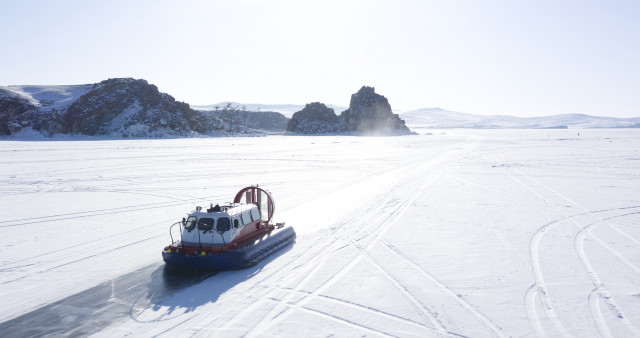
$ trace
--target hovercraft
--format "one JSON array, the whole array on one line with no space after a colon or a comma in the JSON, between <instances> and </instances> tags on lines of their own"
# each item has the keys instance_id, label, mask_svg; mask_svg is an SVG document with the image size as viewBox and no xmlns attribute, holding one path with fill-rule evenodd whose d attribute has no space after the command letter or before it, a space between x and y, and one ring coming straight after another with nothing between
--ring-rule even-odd
<instances>
[{"instance_id":1,"label":"hovercraft","mask_svg":"<svg viewBox=\"0 0 640 338\"><path fill-rule=\"evenodd\" d=\"M270 193L256 185L243 188L236 194L233 203L211 205L208 209L204 210L199 206L185 218L170 227L171 244L165 247L162 253L163 260L168 264L173 266L202 269L219 270L237 269L252 266L271 253L293 242L296 237L295 231L284 223L271 223L276 206ZM175 227L179 227L179 239L176 231Z\"/></svg>"}]
</instances>

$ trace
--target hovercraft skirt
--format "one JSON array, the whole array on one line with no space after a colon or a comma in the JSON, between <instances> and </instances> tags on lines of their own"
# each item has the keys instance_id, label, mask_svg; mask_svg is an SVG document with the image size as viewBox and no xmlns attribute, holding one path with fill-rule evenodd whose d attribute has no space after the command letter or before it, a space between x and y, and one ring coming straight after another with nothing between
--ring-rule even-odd
<instances>
[{"instance_id":1,"label":"hovercraft skirt","mask_svg":"<svg viewBox=\"0 0 640 338\"><path fill-rule=\"evenodd\" d=\"M181 267L216 270L227 270L238 269L253 266L273 252L293 242L296 237L295 231L290 227L286 227L281 229L277 229L264 236L254 243L237 249L229 250L220 253L204 255L185 255L185 254L163 251L162 254L163 260L168 264Z\"/></svg>"}]
</instances>

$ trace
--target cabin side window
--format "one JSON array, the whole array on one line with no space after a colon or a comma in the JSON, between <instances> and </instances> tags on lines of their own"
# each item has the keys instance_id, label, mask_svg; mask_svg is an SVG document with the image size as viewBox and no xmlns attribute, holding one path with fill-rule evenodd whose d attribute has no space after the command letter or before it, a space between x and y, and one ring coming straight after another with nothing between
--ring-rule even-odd
<instances>
[{"instance_id":1,"label":"cabin side window","mask_svg":"<svg viewBox=\"0 0 640 338\"><path fill-rule=\"evenodd\" d=\"M251 209L250 213L253 221L257 221L260 220L260 214L259 209L255 208L257 209Z\"/></svg>"},{"instance_id":2,"label":"cabin side window","mask_svg":"<svg viewBox=\"0 0 640 338\"><path fill-rule=\"evenodd\" d=\"M199 222L198 223L198 229L204 231L209 231L213 230L214 224L214 219L212 218L200 218Z\"/></svg>"},{"instance_id":3,"label":"cabin side window","mask_svg":"<svg viewBox=\"0 0 640 338\"><path fill-rule=\"evenodd\" d=\"M251 217L249 212L244 212L241 214L242 224L244 225L249 224L251 221Z\"/></svg>"},{"instance_id":4,"label":"cabin side window","mask_svg":"<svg viewBox=\"0 0 640 338\"><path fill-rule=\"evenodd\" d=\"M222 217L218 218L216 229L218 232L222 232L230 230L231 226L231 222L230 218L226 217Z\"/></svg>"},{"instance_id":5,"label":"cabin side window","mask_svg":"<svg viewBox=\"0 0 640 338\"><path fill-rule=\"evenodd\" d=\"M240 223L238 219L236 218L234 218L233 221L233 226L234 228L238 228L240 227Z\"/></svg>"},{"instance_id":6,"label":"cabin side window","mask_svg":"<svg viewBox=\"0 0 640 338\"><path fill-rule=\"evenodd\" d=\"M197 222L197 220L195 216L189 216L184 225L186 230L190 231L194 230Z\"/></svg>"}]
</instances>

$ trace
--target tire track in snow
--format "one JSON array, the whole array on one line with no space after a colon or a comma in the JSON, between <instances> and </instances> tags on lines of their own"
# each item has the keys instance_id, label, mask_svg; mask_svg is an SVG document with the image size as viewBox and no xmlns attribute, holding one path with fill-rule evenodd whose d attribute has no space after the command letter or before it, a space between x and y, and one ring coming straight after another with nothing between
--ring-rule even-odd
<instances>
[{"instance_id":1,"label":"tire track in snow","mask_svg":"<svg viewBox=\"0 0 640 338\"><path fill-rule=\"evenodd\" d=\"M355 234L350 236L351 238L362 232L365 228L369 233L365 237L371 234L377 234L376 238L380 238L393 224L397 218L405 212L419 195L426 190L435 186L442 182L446 177L442 177L436 178L434 184L422 177L422 168L419 166L411 176L418 177L411 180L405 180L402 185L395 188L392 196L387 196L385 206L390 206L391 211L387 211L386 208L377 205L363 213L366 215L376 215L373 211L383 209L383 213L375 219L371 221L364 220L360 222L367 224L365 227L358 227ZM379 269L388 280L392 282L401 293L422 312L441 333L446 334L454 334L444 329L431 312L431 310L414 297L408 290L408 289L397 280L386 270L375 261L370 260L371 263ZM361 254L355 258L368 256L367 250L377 242L373 240L363 249L355 242L363 239L362 237L355 240L351 239L352 246L357 248ZM313 296L316 297L319 293L317 289ZM372 227L376 227L372 233L369 229ZM453 175L450 172L447 177ZM418 181L418 185L413 181ZM352 265L347 267L351 269ZM424 184L425 180L428 184ZM457 171L457 167L454 171L453 172Z\"/></svg>"},{"instance_id":2,"label":"tire track in snow","mask_svg":"<svg viewBox=\"0 0 640 338\"><path fill-rule=\"evenodd\" d=\"M367 251L377 242L372 241L365 247L360 246L355 240L352 240L351 245L359 251L359 257L363 257L389 281L393 284L396 289L424 316L431 322L440 333L444 334L448 334L450 333L437 318L433 310L431 309L415 296L406 285L402 284L400 280L392 275L389 271L380 265ZM381 235L388 230L390 226L377 234ZM398 213L398 216L402 214L404 210ZM396 218L396 217L391 221L391 225Z\"/></svg>"},{"instance_id":3,"label":"tire track in snow","mask_svg":"<svg viewBox=\"0 0 640 338\"><path fill-rule=\"evenodd\" d=\"M574 216L566 218L573 223L580 231L574 237L574 247L578 256L594 285L597 288L602 292L606 290L599 276L592 267L584 251L583 245L585 237L588 236L611 253L611 254L636 273L640 273L640 269L636 265L632 263L616 250L591 233L589 230L604 222L610 224L609 219L621 217L640 213L640 212L635 212L604 218L597 216L600 211L591 211L583 207L574 201L546 185L523 173L516 169L513 169L524 177L548 190L584 211L580 216L585 215L591 216L597 220L593 223L583 226L576 221ZM626 319L613 298L607 291L603 296L612 310L619 319ZM638 208L639 206L620 207L608 210L626 210ZM638 332L636 328L631 325L631 329L635 332ZM628 321L624 320L625 325L629 325ZM631 238L631 237L623 233L626 237ZM561 211L556 208L557 211Z\"/></svg>"},{"instance_id":4,"label":"tire track in snow","mask_svg":"<svg viewBox=\"0 0 640 338\"><path fill-rule=\"evenodd\" d=\"M291 265L297 264L292 270L302 268L306 271L297 273L305 276L292 287L287 289L290 292L283 298L276 298L273 294L276 288L271 288L264 286L258 289L253 288L253 292L250 298L254 300L250 305L219 326L219 331L223 332L228 329L235 326L238 322L242 322L244 317L262 306L265 301L273 303L275 299L278 299L278 303L274 304L271 310L258 321L247 331L246 335L250 336L255 334L256 328L262 327L264 330L264 325L269 325L274 318L284 318L280 316L288 316L289 312L295 308L295 306L300 306L300 301L293 303L294 293L304 294L303 299L317 296L317 289L321 288L329 283L332 284L338 279L346 274L348 265L358 263L359 259L355 257L347 264L319 286L314 291L310 292L302 291L302 286L317 277L318 272L329 259L331 254L345 247L341 242L336 240L330 241L325 240L318 243L323 246L313 245L310 248L319 248L311 252L307 251L303 255L299 255L295 257L276 270L257 281L256 285L259 285L277 275ZM333 230L331 238L340 237L335 235L338 231ZM258 296L263 290L267 290L266 294ZM301 259L305 263L298 263ZM283 287L276 286L279 290Z\"/></svg>"},{"instance_id":5,"label":"tire track in snow","mask_svg":"<svg viewBox=\"0 0 640 338\"><path fill-rule=\"evenodd\" d=\"M260 277L255 284L259 286L281 273L288 268L291 270L303 269L306 271L297 273L306 276L296 283L291 289L296 292L302 292L301 287L307 282L317 275L318 272L329 259L331 254L345 247L338 239L342 237L339 233L343 232L341 226L331 231L328 238L334 240L319 240L313 245L309 246L310 250L304 252L293 257L277 269L267 274L263 272L259 275ZM252 292L248 297L255 300L241 311L233 315L230 319L219 326L219 330L223 332L228 329L235 326L239 322L248 314L262 306L264 301L272 297L273 289L269 289L265 286L258 289L253 287ZM265 314L260 322L257 322L254 327L267 322L270 316ZM271 316L278 316L283 309L270 311ZM267 289L267 294L260 296L256 295ZM291 297L280 301L284 303L290 301ZM201 326L209 326L213 322L209 322ZM252 331L250 329L247 335Z\"/></svg>"},{"instance_id":6,"label":"tire track in snow","mask_svg":"<svg viewBox=\"0 0 640 338\"><path fill-rule=\"evenodd\" d=\"M437 328L447 331L446 333L450 335L459 335L445 329L436 318L432 315L432 311L410 292L408 287L402 284L401 281L393 277L392 273L383 267L368 251L374 244L386 242L381 238L409 208L422 193L440 184L457 172L459 168L462 159L457 159L457 164L454 169L431 180L426 180L420 176L421 169L417 171L417 178L413 179L413 183L405 181L405 185L396 189L395 196L409 196L398 199L392 199L386 204L392 206L389 216L381 215L384 219L370 222L355 233L356 237L361 232L366 232L365 236L355 239L351 237L352 246L358 249L362 255L390 281L395 285L397 289L401 292L425 314L430 317L431 321L438 326ZM364 247L358 243L368 236L373 236L373 239ZM466 151L470 151L477 146L476 142ZM462 158L464 159L473 156L467 156ZM369 230L374 227L373 231Z\"/></svg>"},{"instance_id":7,"label":"tire track in snow","mask_svg":"<svg viewBox=\"0 0 640 338\"><path fill-rule=\"evenodd\" d=\"M412 266L431 281L462 306L480 320L495 334L500 337L507 337L497 325L481 312L469 303L462 297L451 290L450 288L440 281L433 275L421 267L403 253L389 242L383 239L376 239L380 243L398 258Z\"/></svg>"},{"instance_id":8,"label":"tire track in snow","mask_svg":"<svg viewBox=\"0 0 640 338\"><path fill-rule=\"evenodd\" d=\"M386 269L368 252L376 243L381 243L386 247L390 249L388 242L382 239L383 235L390 229L401 215L405 213L411 205L423 192L436 186L451 176L459 169L458 165L453 171L435 180L435 182L430 184L423 184L416 194L405 193L396 195L405 196L411 196L402 200L397 203L400 207L395 208L387 218L372 232L368 229L380 222L374 222L362 229L368 232L368 235L374 235L374 238L364 248L357 243L364 238L352 239L352 246L358 249L363 256L390 281L395 285L397 289L401 292L416 306L436 324L438 329L446 331L446 334L453 335L458 335L446 329L434 316L431 309L424 304L416 297L412 293L407 286L402 284L390 271ZM506 337L501 331L491 324L488 324L489 328L493 330L499 337ZM425 273L424 269L420 268L414 262L399 256L404 261L416 267L421 271ZM486 323L492 323L485 316L480 315L479 319ZM470 305L468 309L477 317L479 313L475 311ZM413 185L406 185L412 187L412 191L415 189ZM440 283L446 290L450 290ZM460 299L454 295L455 300ZM398 256L398 252L392 252ZM389 202L393 204L393 200Z\"/></svg>"},{"instance_id":9,"label":"tire track in snow","mask_svg":"<svg viewBox=\"0 0 640 338\"><path fill-rule=\"evenodd\" d=\"M565 218L547 224L534 233L530 242L530 253L535 281L534 287L543 304L543 307L556 328L560 330L565 336L569 335L560 322L552 305L552 301L548 295L540 264L540 259L538 254L540 242L545 234L560 223L567 221L571 222L579 231L574 237L574 248L576 253L593 284L603 295L603 297L611 309L627 328L633 332L638 332L634 326L628 322L614 298L610 296L601 279L592 267L584 251L583 244L583 239L576 244L576 238L588 235L634 271L639 272L639 269L625 258L618 252L605 243L596 236L584 230L590 226L583 226L576 221L574 217L581 216L591 216L599 220L596 223L604 220L596 215L601 211L590 211L569 198L537 180L523 173L517 169L513 168L511 169L523 177L549 191L573 205L585 211L579 215L568 216L554 204L530 186L511 175L505 172L510 177L542 199L555 210L561 214L565 215ZM530 302L527 306L528 313L535 313L535 304ZM622 210L636 207L623 207L606 210ZM525 300L531 301L531 296L525 296ZM542 330L541 326L536 330ZM596 319L592 319L597 323Z\"/></svg>"},{"instance_id":10,"label":"tire track in snow","mask_svg":"<svg viewBox=\"0 0 640 338\"><path fill-rule=\"evenodd\" d=\"M372 221L362 220L361 223L368 224L367 228L374 225L383 224L376 229L379 235L387 231L394 221L410 206L412 202L425 188L421 188L417 192L413 181L417 179L421 181L427 180L422 175L422 166L418 164L417 168L410 171L418 174L416 179L410 180L404 180L402 185L395 187L393 196L385 198L389 201L384 205L392 205L394 210L391 215L383 214L377 217ZM312 292L308 296L301 299L295 304L305 304L317 296L323 291L333 284L349 271L361 260L365 253L362 252L351 261L337 273ZM401 285L383 269L383 271L388 279L425 315L441 334L452 334L442 327L432 314L428 308L406 291L406 288ZM277 322L282 321L290 312L289 306L286 310L273 313L274 311L268 315L250 331L250 335L259 335L265 332ZM365 211L364 215L375 215L375 213ZM398 203L397 196L406 196L399 199L403 202ZM378 204L373 210L377 210L381 209ZM373 245L374 241L370 241L369 246ZM357 228L356 233L361 232ZM348 236L348 234L343 234L343 236ZM407 172L406 168L403 172Z\"/></svg>"},{"instance_id":11,"label":"tire track in snow","mask_svg":"<svg viewBox=\"0 0 640 338\"><path fill-rule=\"evenodd\" d=\"M527 316L528 321L534 332L537 337L548 337L541 323L541 320L538 314L538 310L536 306L536 299L541 299L538 296L538 291L535 282L528 289L525 294L524 299L525 309Z\"/></svg>"},{"instance_id":12,"label":"tire track in snow","mask_svg":"<svg viewBox=\"0 0 640 338\"><path fill-rule=\"evenodd\" d=\"M545 331L541 324L541 320L538 314L538 312L535 301L537 295L543 303L542 304L544 307L544 299L540 297L540 293L546 293L546 289L541 289L537 283L534 283L527 291L525 295L525 308L530 322L537 336L546 336ZM561 222L568 221L576 217L606 212L626 210L640 207L640 205L636 207L628 207L607 209L573 215L562 219L555 220L543 226L543 228L554 226ZM604 326L599 322L597 318L593 317L594 321L597 325L595 325L599 328ZM549 229L541 229L538 230L546 233ZM623 215L613 216L611 218L623 216L628 214ZM604 336L606 332L601 332ZM616 304L613 308L617 308ZM592 312L593 314L593 308L591 308ZM541 237L544 234L540 234ZM599 315L602 316L601 312Z\"/></svg>"},{"instance_id":13,"label":"tire track in snow","mask_svg":"<svg viewBox=\"0 0 640 338\"><path fill-rule=\"evenodd\" d=\"M197 198L193 197L189 199L174 198L169 196L144 193L128 192L113 190L98 190L101 192L109 192L144 195L158 197L174 199L170 201L155 203L148 203L129 206L83 211L78 212L57 214L51 215L8 220L0 221L0 228L7 227L12 227L25 225L29 225L73 219L98 216L115 214L139 211L164 208L196 203L209 198L214 198L218 196Z\"/></svg>"},{"instance_id":14,"label":"tire track in snow","mask_svg":"<svg viewBox=\"0 0 640 338\"><path fill-rule=\"evenodd\" d=\"M329 234L328 239L322 238L312 245L308 246L309 250L295 256L281 266L277 269L267 274L263 271L259 276L261 278L256 281L255 285L261 285L281 273L288 268L291 270L304 269L305 271L297 273L306 276L299 281L291 288L293 291L300 292L301 287L308 281L313 279L318 272L329 259L331 254L345 247L339 240L343 231L343 227L335 227ZM236 323L241 322L243 317L261 306L263 301L269 298L274 291L273 289L267 290L267 294L260 296L256 295L268 288L265 286L254 292L249 297L256 300L240 312L235 314L230 320L224 322L219 329L223 331L234 326ZM262 321L266 323L269 316L267 315L263 317ZM282 302L288 301L288 299L283 299ZM278 312L273 313L274 317ZM254 327L260 324L256 323Z\"/></svg>"},{"instance_id":15,"label":"tire track in snow","mask_svg":"<svg viewBox=\"0 0 640 338\"><path fill-rule=\"evenodd\" d=\"M30 277L57 269L66 266L98 257L111 252L129 247L138 244L163 236L164 234L139 239L139 237L134 241L119 245L114 247L112 243L106 243L102 245L92 247L91 254L83 255L78 259L78 255L70 255L61 257L55 260L49 260L40 264L29 264L30 267L38 267L37 271L32 271L28 270L24 271L13 271L5 276L17 275L8 280L1 281L0 285L15 283Z\"/></svg>"},{"instance_id":16,"label":"tire track in snow","mask_svg":"<svg viewBox=\"0 0 640 338\"><path fill-rule=\"evenodd\" d=\"M335 321L340 322L349 326L360 329L373 334L389 337L396 337L396 336L384 331L374 329L370 327L351 321L339 316L326 312L315 309L310 308L305 306L294 303L284 303L289 309L294 310L300 310L311 313L311 314L318 315L327 319ZM281 299L269 299L277 305L283 304Z\"/></svg>"},{"instance_id":17,"label":"tire track in snow","mask_svg":"<svg viewBox=\"0 0 640 338\"><path fill-rule=\"evenodd\" d=\"M574 238L574 243L576 247L580 246L580 252L584 255L584 242L587 236L596 241L601 246L607 250L631 270L640 275L640 268L625 257L619 252L603 241L598 237L592 234L591 231L601 224L606 224L610 226L609 220L627 216L640 214L640 210L639 212L634 212L617 215L601 219L581 228ZM637 244L639 242L623 232L619 232L629 239ZM583 256L586 260L586 256L579 255L581 259Z\"/></svg>"},{"instance_id":18,"label":"tire track in snow","mask_svg":"<svg viewBox=\"0 0 640 338\"><path fill-rule=\"evenodd\" d=\"M258 336L273 326L275 323L280 322L290 315L292 310L298 306L302 306L310 301L320 293L341 278L354 266L361 260L357 256L314 290L308 293L298 301L292 302L296 292L300 292L302 286L314 278L323 265L328 259L330 255L324 254L321 260L321 264L316 264L311 271L308 272L303 279L294 286L293 291L288 293L285 297L279 300L280 304L276 304L263 318L254 325L248 333L248 336ZM295 307L289 305L294 303Z\"/></svg>"},{"instance_id":19,"label":"tire track in snow","mask_svg":"<svg viewBox=\"0 0 640 338\"><path fill-rule=\"evenodd\" d=\"M288 317L296 307L289 306L289 302L294 296L293 292L291 294L280 301L284 303L285 309L275 308L266 315L261 321L257 323L249 333L248 336L259 336L275 325ZM363 257L362 251L360 254L355 256L352 260L322 284L312 291L307 293L303 298L294 303L297 307L302 306L320 296L320 294L334 284L348 273L352 269L359 264ZM434 325L436 330L441 334L447 334L447 331L442 327L428 310L422 314L426 315L430 322ZM299 292L299 288L314 277L321 266L317 265L293 290ZM393 284L406 296L415 303L420 310L425 307L417 301L400 286L395 283ZM387 215L383 215L377 217L373 222L375 223L379 222L383 219L388 219Z\"/></svg>"},{"instance_id":20,"label":"tire track in snow","mask_svg":"<svg viewBox=\"0 0 640 338\"><path fill-rule=\"evenodd\" d=\"M613 336L607 324L600 307L600 299L601 295L597 287L589 293L588 299L588 303L591 315L598 330L603 337L613 337Z\"/></svg>"},{"instance_id":21,"label":"tire track in snow","mask_svg":"<svg viewBox=\"0 0 640 338\"><path fill-rule=\"evenodd\" d=\"M535 302L531 302L536 297L532 297L531 291L539 297L548 318L556 329L564 336L570 336L569 332L560 321L554 307L551 299L548 294L546 285L542 271L539 255L539 249L540 243L544 235L550 230L564 220L556 220L546 224L537 230L530 239L529 250L534 278L534 284L530 289L528 297L525 294L525 300L530 301L525 306L527 313L537 313ZM538 197L550 206L557 210L555 206L547 199L527 184L510 174L503 168L501 168L504 173ZM536 333L544 331L540 321L540 317L536 315L537 316L529 321L535 323L533 328Z\"/></svg>"},{"instance_id":22,"label":"tire track in snow","mask_svg":"<svg viewBox=\"0 0 640 338\"><path fill-rule=\"evenodd\" d=\"M22 263L42 257L47 257L50 259L52 254L63 254L64 256L68 256L95 248L96 247L102 247L107 244L103 242L113 243L110 241L115 238L128 239L134 238L139 239L141 234L148 235L150 229L156 228L160 224L164 224L170 222L170 220L165 220L167 221L158 222L145 226L132 229L133 230L125 231L112 235L101 237L95 240L87 241L74 245L46 252L33 256L6 263L0 267L0 270L8 271L21 267L19 266L12 266L18 263ZM36 262L25 265L32 265L36 264L40 265L40 263L36 261ZM160 230L155 229L157 233Z\"/></svg>"},{"instance_id":23,"label":"tire track in snow","mask_svg":"<svg viewBox=\"0 0 640 338\"><path fill-rule=\"evenodd\" d=\"M602 296L610 309L618 319L622 320L623 324L636 336L640 336L640 332L627 318L621 310L619 306L606 287L599 276L595 271L584 249L585 238L589 236L594 239L602 246L609 250L613 255L638 274L640 274L640 269L615 250L590 233L590 230L605 222L607 222L611 219L637 214L640 214L640 212L634 212L620 215L608 217L590 224L582 228L574 238L574 246L577 253L595 288L590 295L597 291L597 296ZM599 323L599 319L603 317L600 309L598 300L596 300L597 307L591 310L592 317L598 324L598 330L605 329L599 332L604 335L611 334L606 322ZM597 314L598 318L593 317L594 312ZM591 308L591 302L589 304Z\"/></svg>"},{"instance_id":24,"label":"tire track in snow","mask_svg":"<svg viewBox=\"0 0 640 338\"><path fill-rule=\"evenodd\" d=\"M302 286L315 278L318 272L329 259L331 254L343 249L347 246L342 241L345 236L345 226L353 220L347 219L340 224L334 227L329 236L326 240L317 241L323 246L313 245L310 248L319 248L309 254L296 257L279 269L270 274L265 276L258 284L270 278L283 270L290 265L298 263L298 259L303 259L304 263L301 263L292 269L306 268L302 274L306 277L287 290L291 290L290 296L285 299L281 299L281 302L286 303L290 301L294 292L304 294L305 298L318 297L322 297L318 293L318 289L323 288L327 288L340 278L344 276L351 268L359 263L361 257L356 256L346 263L345 266L332 275L329 280L324 282L311 292L301 291ZM262 324L269 323L270 319L281 315L283 309L271 311L270 315L265 315L262 321L255 324L254 329ZM256 301L245 311L241 313L249 312L254 308L260 307ZM236 318L227 324L226 327L231 326L236 322L241 320L239 315L234 317ZM308 260L306 256L312 256ZM267 298L269 294L262 298ZM249 334L253 333L251 329Z\"/></svg>"},{"instance_id":25,"label":"tire track in snow","mask_svg":"<svg viewBox=\"0 0 640 338\"><path fill-rule=\"evenodd\" d=\"M406 318L371 307L366 306L358 304L354 302L325 295L319 294L317 297L328 302L334 303L339 305L348 307L357 310L369 313L369 314L381 316L387 319L398 321L404 323L404 324L413 326L417 328L430 330L433 332L439 332L439 331L427 326L422 323L417 322L410 319ZM298 291L290 289L284 288L280 289L290 292L291 291L298 292L305 295L308 295L312 292L298 290Z\"/></svg>"}]
</instances>

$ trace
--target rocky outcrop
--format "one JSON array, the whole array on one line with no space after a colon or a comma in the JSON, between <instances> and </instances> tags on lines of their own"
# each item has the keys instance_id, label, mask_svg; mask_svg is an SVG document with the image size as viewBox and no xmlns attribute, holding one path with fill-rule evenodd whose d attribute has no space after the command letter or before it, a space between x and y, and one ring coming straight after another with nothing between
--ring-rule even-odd
<instances>
[{"instance_id":1,"label":"rocky outcrop","mask_svg":"<svg viewBox=\"0 0 640 338\"><path fill-rule=\"evenodd\" d=\"M239 114L239 118L242 124L248 128L267 131L280 132L286 130L289 119L279 112L265 111L244 111Z\"/></svg>"},{"instance_id":2,"label":"rocky outcrop","mask_svg":"<svg viewBox=\"0 0 640 338\"><path fill-rule=\"evenodd\" d=\"M0 94L4 94L0 99L0 135L9 135L22 129L19 123L16 123L16 119L21 116L26 112L31 110L35 110L36 107L28 102L19 98L8 95L7 91L3 92L0 88Z\"/></svg>"},{"instance_id":3,"label":"rocky outcrop","mask_svg":"<svg viewBox=\"0 0 640 338\"><path fill-rule=\"evenodd\" d=\"M350 104L348 109L341 113L340 118L344 121L346 131L353 131L364 134L386 134L395 135L410 134L411 132L402 119L397 114L393 114L388 100L383 96L376 93L374 87L363 86L359 91L351 96Z\"/></svg>"},{"instance_id":4,"label":"rocky outcrop","mask_svg":"<svg viewBox=\"0 0 640 338\"><path fill-rule=\"evenodd\" d=\"M214 120L220 121L219 124L226 126L227 129L235 133L249 133L258 131L262 131L268 133L280 133L286 130L289 119L279 112L267 111L247 111L238 107L229 106L214 110L201 110L201 113L205 116Z\"/></svg>"},{"instance_id":5,"label":"rocky outcrop","mask_svg":"<svg viewBox=\"0 0 640 338\"><path fill-rule=\"evenodd\" d=\"M307 104L301 111L299 111L293 114L287 125L287 131L304 134L309 134L332 133L344 131L344 125L332 108L328 108L325 104L317 102Z\"/></svg>"},{"instance_id":6,"label":"rocky outcrop","mask_svg":"<svg viewBox=\"0 0 640 338\"><path fill-rule=\"evenodd\" d=\"M100 82L88 93L79 97L77 101L70 105L65 117L70 133L88 135L106 135L116 133L125 136L141 137L148 136L162 136L166 134L187 134L191 132L198 132L203 133L207 131L206 123L195 110L190 109L188 104L176 101L171 95L159 92L157 87L144 80L128 79L111 79Z\"/></svg>"},{"instance_id":7,"label":"rocky outcrop","mask_svg":"<svg viewBox=\"0 0 640 338\"><path fill-rule=\"evenodd\" d=\"M147 137L184 136L196 134L209 134L224 131L224 124L214 118L210 118L191 108L188 104L176 101L171 95L159 92L158 88L144 80L138 80L130 78L119 78L106 80L96 84L72 86L20 86L0 87L0 135L21 135L25 137L42 136L51 136L55 134L87 135L92 136L101 135L113 137Z\"/></svg>"},{"instance_id":8,"label":"rocky outcrop","mask_svg":"<svg viewBox=\"0 0 640 338\"><path fill-rule=\"evenodd\" d=\"M307 104L304 109L294 114L287 126L287 131L305 134L317 134L343 132L370 135L404 135L412 133L399 116L392 113L391 106L385 97L376 93L373 87L363 86L358 92L352 95L349 108L337 116L332 109L321 103L317 102Z\"/></svg>"}]
</instances>

